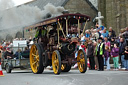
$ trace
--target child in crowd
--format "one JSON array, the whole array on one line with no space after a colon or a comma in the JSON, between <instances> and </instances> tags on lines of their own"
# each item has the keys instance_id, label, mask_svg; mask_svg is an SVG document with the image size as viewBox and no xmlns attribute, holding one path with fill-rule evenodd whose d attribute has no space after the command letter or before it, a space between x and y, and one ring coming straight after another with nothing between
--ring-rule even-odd
<instances>
[{"instance_id":1,"label":"child in crowd","mask_svg":"<svg viewBox=\"0 0 128 85\"><path fill-rule=\"evenodd\" d=\"M126 46L125 49L125 55L124 59L126 60L126 64L125 62L126 66L125 64L126 68L125 70L128 70L128 46Z\"/></svg>"},{"instance_id":2,"label":"child in crowd","mask_svg":"<svg viewBox=\"0 0 128 85\"><path fill-rule=\"evenodd\" d=\"M114 70L118 70L119 66L119 62L118 64L119 60L119 48L117 43L115 43L113 48L112 49L111 53L111 57L113 57L114 66Z\"/></svg>"},{"instance_id":3,"label":"child in crowd","mask_svg":"<svg viewBox=\"0 0 128 85\"><path fill-rule=\"evenodd\" d=\"M104 52L105 59L107 66L107 68L105 69L110 70L110 66L109 62L110 58L110 51L109 46L105 46L105 54Z\"/></svg>"}]
</instances>

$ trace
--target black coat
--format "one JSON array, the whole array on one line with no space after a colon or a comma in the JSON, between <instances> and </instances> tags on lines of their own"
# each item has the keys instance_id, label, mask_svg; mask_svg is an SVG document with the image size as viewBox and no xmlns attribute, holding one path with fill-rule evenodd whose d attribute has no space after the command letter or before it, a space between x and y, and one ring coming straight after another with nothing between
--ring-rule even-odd
<instances>
[{"instance_id":1,"label":"black coat","mask_svg":"<svg viewBox=\"0 0 128 85\"><path fill-rule=\"evenodd\" d=\"M112 51L112 48L115 46L113 45L118 43L119 42L113 41L110 42L111 46L110 45Z\"/></svg>"},{"instance_id":2,"label":"black coat","mask_svg":"<svg viewBox=\"0 0 128 85\"><path fill-rule=\"evenodd\" d=\"M111 38L116 37L115 31L112 30L111 35L112 36L108 36L108 40L111 41Z\"/></svg>"},{"instance_id":3,"label":"black coat","mask_svg":"<svg viewBox=\"0 0 128 85\"><path fill-rule=\"evenodd\" d=\"M105 52L105 45L104 43L102 48L103 52L103 56ZM101 42L98 48L99 51L98 51L100 54L100 47L102 43ZM98 53L97 55L99 55Z\"/></svg>"},{"instance_id":4,"label":"black coat","mask_svg":"<svg viewBox=\"0 0 128 85\"><path fill-rule=\"evenodd\" d=\"M124 59L127 60L128 60L128 54L126 52L125 55ZM126 50L127 51L128 53L128 50Z\"/></svg>"},{"instance_id":5,"label":"black coat","mask_svg":"<svg viewBox=\"0 0 128 85\"><path fill-rule=\"evenodd\" d=\"M115 31L113 30L112 29L112 33L111 37L116 37Z\"/></svg>"},{"instance_id":6,"label":"black coat","mask_svg":"<svg viewBox=\"0 0 128 85\"><path fill-rule=\"evenodd\" d=\"M88 44L87 49L87 55L88 57L93 55L94 52L94 48L93 44Z\"/></svg>"},{"instance_id":7,"label":"black coat","mask_svg":"<svg viewBox=\"0 0 128 85\"><path fill-rule=\"evenodd\" d=\"M29 58L29 56L30 50L26 50L21 53L23 55L21 56L25 58Z\"/></svg>"},{"instance_id":8,"label":"black coat","mask_svg":"<svg viewBox=\"0 0 128 85\"><path fill-rule=\"evenodd\" d=\"M124 42L120 43L119 44L119 55L124 55L124 54L126 43Z\"/></svg>"},{"instance_id":9,"label":"black coat","mask_svg":"<svg viewBox=\"0 0 128 85\"><path fill-rule=\"evenodd\" d=\"M11 52L6 51L4 54L4 58L7 59L7 56L10 56L12 59L14 57L13 54L12 50Z\"/></svg>"}]
</instances>

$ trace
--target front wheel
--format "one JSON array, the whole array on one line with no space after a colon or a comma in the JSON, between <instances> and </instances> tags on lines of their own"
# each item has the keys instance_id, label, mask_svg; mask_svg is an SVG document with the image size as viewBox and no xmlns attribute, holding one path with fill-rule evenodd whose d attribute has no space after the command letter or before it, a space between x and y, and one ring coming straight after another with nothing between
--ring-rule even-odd
<instances>
[{"instance_id":1,"label":"front wheel","mask_svg":"<svg viewBox=\"0 0 128 85\"><path fill-rule=\"evenodd\" d=\"M87 69L87 57L84 50L80 49L78 52L77 60L78 68L81 73L85 73Z\"/></svg>"},{"instance_id":2,"label":"front wheel","mask_svg":"<svg viewBox=\"0 0 128 85\"><path fill-rule=\"evenodd\" d=\"M58 50L55 50L52 54L52 65L54 73L55 74L60 74L61 70L61 58L60 54Z\"/></svg>"},{"instance_id":3,"label":"front wheel","mask_svg":"<svg viewBox=\"0 0 128 85\"><path fill-rule=\"evenodd\" d=\"M36 44L32 45L30 52L30 65L33 72L33 73L38 74L43 72L44 70L42 56L42 50L39 44Z\"/></svg>"}]
</instances>

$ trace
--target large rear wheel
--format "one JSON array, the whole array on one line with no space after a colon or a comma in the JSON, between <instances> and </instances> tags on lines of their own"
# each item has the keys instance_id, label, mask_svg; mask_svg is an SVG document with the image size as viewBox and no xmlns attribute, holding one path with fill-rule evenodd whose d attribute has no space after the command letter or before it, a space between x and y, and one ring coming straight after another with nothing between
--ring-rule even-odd
<instances>
[{"instance_id":1,"label":"large rear wheel","mask_svg":"<svg viewBox=\"0 0 128 85\"><path fill-rule=\"evenodd\" d=\"M85 73L87 69L87 57L84 50L80 49L78 52L77 60L78 68L81 73Z\"/></svg>"},{"instance_id":2,"label":"large rear wheel","mask_svg":"<svg viewBox=\"0 0 128 85\"><path fill-rule=\"evenodd\" d=\"M52 65L54 73L55 74L60 74L61 70L61 58L60 54L58 50L55 50L52 55Z\"/></svg>"},{"instance_id":3,"label":"large rear wheel","mask_svg":"<svg viewBox=\"0 0 128 85\"><path fill-rule=\"evenodd\" d=\"M43 72L44 70L43 64L42 61L43 63L42 56L42 50L39 44L35 44L33 45L32 46L30 52L30 65L33 72L33 73L38 74Z\"/></svg>"}]
</instances>

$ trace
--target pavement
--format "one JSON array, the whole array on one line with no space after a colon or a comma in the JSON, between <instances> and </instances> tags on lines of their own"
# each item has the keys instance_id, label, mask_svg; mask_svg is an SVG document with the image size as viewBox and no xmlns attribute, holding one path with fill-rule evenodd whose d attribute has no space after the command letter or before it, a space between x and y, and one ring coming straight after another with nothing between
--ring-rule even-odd
<instances>
[{"instance_id":1,"label":"pavement","mask_svg":"<svg viewBox=\"0 0 128 85\"><path fill-rule=\"evenodd\" d=\"M112 70L108 71L101 71L91 70L87 70L87 72L85 73L80 73L78 69L74 69L70 70L70 72L63 73L63 72L59 75L55 75L52 70L45 69L43 73L44 74L34 74L30 71L32 70L23 70L15 69L17 70L13 70L12 73L8 74L4 71L3 70L4 76L5 77L0 77L0 85L128 85L128 71L123 71L125 70L121 71L121 70L116 71Z\"/></svg>"}]
</instances>

